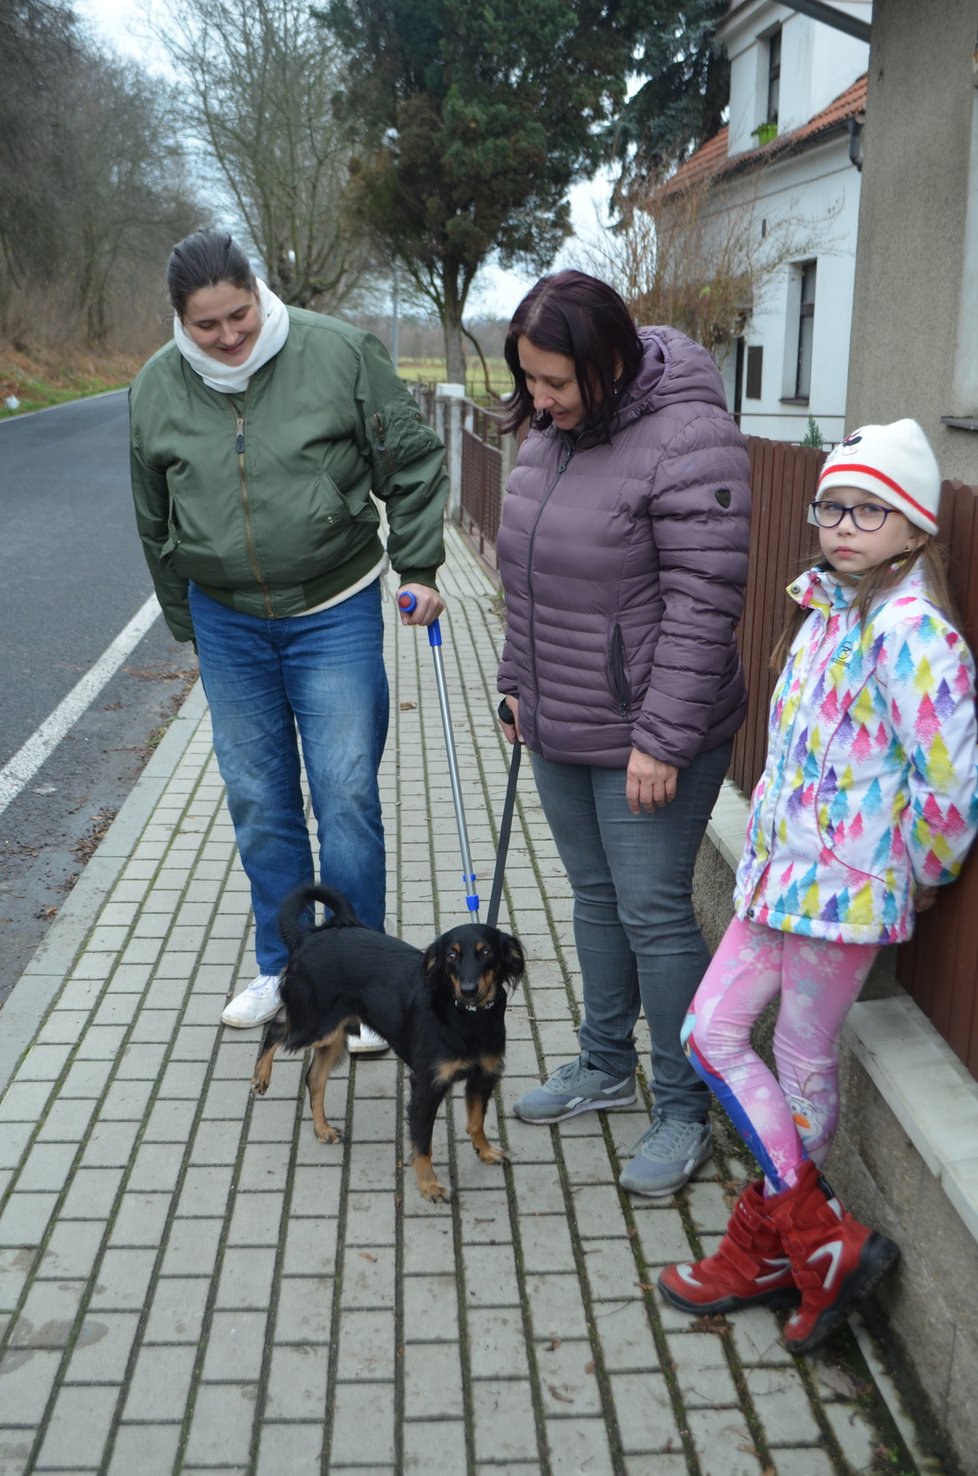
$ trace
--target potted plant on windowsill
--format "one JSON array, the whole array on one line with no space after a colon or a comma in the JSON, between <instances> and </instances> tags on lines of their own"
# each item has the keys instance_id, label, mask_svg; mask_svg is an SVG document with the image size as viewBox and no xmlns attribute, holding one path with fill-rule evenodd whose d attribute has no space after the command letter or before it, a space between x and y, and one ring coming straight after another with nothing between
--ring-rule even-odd
<instances>
[{"instance_id":1,"label":"potted plant on windowsill","mask_svg":"<svg viewBox=\"0 0 978 1476\"><path fill-rule=\"evenodd\" d=\"M778 133L778 125L776 120L761 123L758 127L752 130L752 136L756 137L758 143L758 147L764 147L775 139Z\"/></svg>"}]
</instances>

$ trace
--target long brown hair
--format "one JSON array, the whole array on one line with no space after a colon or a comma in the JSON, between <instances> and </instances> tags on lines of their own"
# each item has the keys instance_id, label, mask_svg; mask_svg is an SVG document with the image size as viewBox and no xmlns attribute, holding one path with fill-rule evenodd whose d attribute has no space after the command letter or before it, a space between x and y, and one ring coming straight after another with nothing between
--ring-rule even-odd
<instances>
[{"instance_id":1,"label":"long brown hair","mask_svg":"<svg viewBox=\"0 0 978 1476\"><path fill-rule=\"evenodd\" d=\"M519 358L519 339L524 336L538 349L557 353L573 360L584 413L584 428L595 431L600 441L608 442L620 394L637 374L643 358L643 345L626 303L609 284L582 272L569 269L541 277L520 302L507 331L504 354L515 383L503 430L514 431L529 417L534 428L544 429L551 424L550 411L536 413Z\"/></svg>"},{"instance_id":2,"label":"long brown hair","mask_svg":"<svg viewBox=\"0 0 978 1476\"><path fill-rule=\"evenodd\" d=\"M960 630L962 623L948 578L946 552L933 536L928 535L923 542L909 554L897 562L885 562L866 571L854 586L858 590L855 605L860 622L865 622L875 602L902 581L918 562L922 564L929 598L942 612L950 624ZM772 651L770 662L771 669L779 674L785 664L794 639L809 611L795 605Z\"/></svg>"}]
</instances>

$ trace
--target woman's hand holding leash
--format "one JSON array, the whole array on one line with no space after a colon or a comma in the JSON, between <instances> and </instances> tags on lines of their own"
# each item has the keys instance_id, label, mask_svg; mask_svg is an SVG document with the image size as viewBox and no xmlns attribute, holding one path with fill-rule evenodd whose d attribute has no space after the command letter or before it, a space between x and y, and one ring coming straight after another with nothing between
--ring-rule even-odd
<instances>
[{"instance_id":1,"label":"woman's hand holding leash","mask_svg":"<svg viewBox=\"0 0 978 1476\"><path fill-rule=\"evenodd\" d=\"M676 767L665 763L633 747L626 772L626 799L632 814L638 814L640 809L662 808L675 797L678 771Z\"/></svg>"},{"instance_id":2,"label":"woman's hand holding leash","mask_svg":"<svg viewBox=\"0 0 978 1476\"><path fill-rule=\"evenodd\" d=\"M503 696L498 706L497 711L506 740L511 744L522 741L522 735L519 729L519 699L514 696Z\"/></svg>"}]
</instances>

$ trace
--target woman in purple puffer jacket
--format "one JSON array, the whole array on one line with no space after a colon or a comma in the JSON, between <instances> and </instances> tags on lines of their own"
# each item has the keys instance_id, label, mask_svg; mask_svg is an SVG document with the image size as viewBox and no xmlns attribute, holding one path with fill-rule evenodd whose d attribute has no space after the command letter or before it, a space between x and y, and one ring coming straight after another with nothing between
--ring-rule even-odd
<instances>
[{"instance_id":1,"label":"woman in purple puffer jacket","mask_svg":"<svg viewBox=\"0 0 978 1476\"><path fill-rule=\"evenodd\" d=\"M745 441L727 410L720 373L708 352L672 328L636 328L623 299L605 283L577 271L542 277L523 299L510 325L504 352L516 383L508 428L531 422L505 497L497 551L509 618L498 683L515 717L503 730L527 745L543 807L573 889L575 934L585 1006L577 1056L520 1099L514 1110L523 1121L550 1124L583 1112L627 1107L636 1101L634 1027L643 1008L652 1035L653 1118L620 1177L622 1188L654 1197L675 1193L710 1155L709 1093L686 1059L679 1040L683 1019L710 958L691 905L693 866L747 703L734 633L742 612L749 533L749 465Z\"/></svg>"}]
</instances>

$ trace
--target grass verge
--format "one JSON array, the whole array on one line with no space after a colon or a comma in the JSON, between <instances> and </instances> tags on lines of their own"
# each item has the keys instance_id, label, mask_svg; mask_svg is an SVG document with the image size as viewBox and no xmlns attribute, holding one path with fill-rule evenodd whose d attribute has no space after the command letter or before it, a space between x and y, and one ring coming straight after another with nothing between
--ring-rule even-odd
<instances>
[{"instance_id":1,"label":"grass verge","mask_svg":"<svg viewBox=\"0 0 978 1476\"><path fill-rule=\"evenodd\" d=\"M0 418L5 418L126 386L142 362L141 358L120 353L19 348L0 339ZM6 403L11 399L18 401L16 408Z\"/></svg>"}]
</instances>

